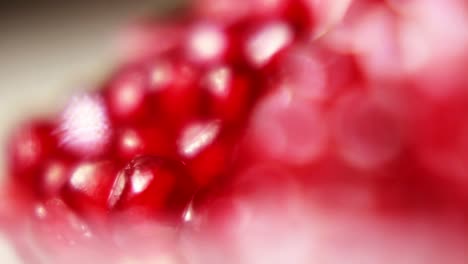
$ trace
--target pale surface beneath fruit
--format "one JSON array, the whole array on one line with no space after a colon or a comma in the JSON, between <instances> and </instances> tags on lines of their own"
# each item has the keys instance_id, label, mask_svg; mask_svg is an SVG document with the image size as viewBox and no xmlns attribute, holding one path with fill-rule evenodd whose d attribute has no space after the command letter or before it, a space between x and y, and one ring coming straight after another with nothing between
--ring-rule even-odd
<instances>
[{"instance_id":1,"label":"pale surface beneath fruit","mask_svg":"<svg viewBox=\"0 0 468 264\"><path fill-rule=\"evenodd\" d=\"M20 1L34 3L32 4L5 8L0 4L0 110L0 179L4 179L4 152L5 138L18 121L33 115L40 115L56 111L72 91L78 90L89 89L86 85L101 77L115 58L115 54L112 48L118 30L131 19L146 14L162 3L164 0L147 0L131 1L117 0L110 5L104 1L88 1L71 3L71 1L44 1L40 6L33 1ZM18 263L17 259L10 246L5 244L5 239L0 236L0 262L14 264Z\"/></svg>"}]
</instances>

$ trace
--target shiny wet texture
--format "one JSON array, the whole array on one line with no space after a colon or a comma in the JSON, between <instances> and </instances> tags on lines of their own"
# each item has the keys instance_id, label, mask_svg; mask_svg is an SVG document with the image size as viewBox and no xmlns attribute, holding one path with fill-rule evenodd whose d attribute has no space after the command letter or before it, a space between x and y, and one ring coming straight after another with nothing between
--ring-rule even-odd
<instances>
[{"instance_id":1,"label":"shiny wet texture","mask_svg":"<svg viewBox=\"0 0 468 264\"><path fill-rule=\"evenodd\" d=\"M467 35L459 29L468 26L468 7L464 1L412 0L408 1L352 0L335 1L287 0L221 1L197 0L186 15L174 19L133 25L126 39L131 45L121 50L125 62L91 92L75 95L57 118L26 123L13 133L9 150L10 176L6 191L0 209L0 215L14 242L30 263L74 263L76 255L107 263L257 263L321 263L464 264L467 258L468 180L466 122L468 96L466 75Z\"/></svg>"}]
</instances>

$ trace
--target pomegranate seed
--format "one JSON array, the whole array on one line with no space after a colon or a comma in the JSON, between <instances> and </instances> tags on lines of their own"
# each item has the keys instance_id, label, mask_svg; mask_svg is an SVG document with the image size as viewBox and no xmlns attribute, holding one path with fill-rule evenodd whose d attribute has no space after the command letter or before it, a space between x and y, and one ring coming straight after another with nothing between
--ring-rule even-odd
<instances>
[{"instance_id":1,"label":"pomegranate seed","mask_svg":"<svg viewBox=\"0 0 468 264\"><path fill-rule=\"evenodd\" d=\"M205 187L219 179L229 172L229 167L232 161L232 152L234 148L231 138L223 138L208 147L196 156L187 160L187 164L198 186Z\"/></svg>"},{"instance_id":2,"label":"pomegranate seed","mask_svg":"<svg viewBox=\"0 0 468 264\"><path fill-rule=\"evenodd\" d=\"M167 60L161 59L163 60L158 60L153 62L149 64L150 78L150 90L155 92L159 92L164 90L174 82L176 78L176 72L173 65Z\"/></svg>"},{"instance_id":3,"label":"pomegranate seed","mask_svg":"<svg viewBox=\"0 0 468 264\"><path fill-rule=\"evenodd\" d=\"M208 120L195 122L188 124L182 131L178 141L178 148L179 154L187 164L197 184L201 187L209 185L225 172L229 163L233 147L232 140L229 135L225 135L221 132L222 127L219 120Z\"/></svg>"},{"instance_id":4,"label":"pomegranate seed","mask_svg":"<svg viewBox=\"0 0 468 264\"><path fill-rule=\"evenodd\" d=\"M163 158L148 155L146 156L140 156L131 161L124 170L120 173L119 178L123 178L127 184L122 193L122 197L118 203L118 207L122 210L140 212L146 215L153 216L164 219L174 219L181 218L182 212L190 200L195 190L191 179L186 170L185 166L180 162Z\"/></svg>"},{"instance_id":5,"label":"pomegranate seed","mask_svg":"<svg viewBox=\"0 0 468 264\"><path fill-rule=\"evenodd\" d=\"M56 139L52 132L53 130L53 124L47 121L34 121L20 126L14 133L9 142L8 149L9 159L9 167L10 173L25 183L29 183L30 184L34 182L33 177L40 169L42 165L53 153L56 149Z\"/></svg>"},{"instance_id":6,"label":"pomegranate seed","mask_svg":"<svg viewBox=\"0 0 468 264\"><path fill-rule=\"evenodd\" d=\"M211 63L219 61L223 58L226 51L227 45L227 39L222 29L213 24L198 24L200 25L195 25L189 33L189 36L187 40L187 55L189 59L195 62L204 63Z\"/></svg>"},{"instance_id":7,"label":"pomegranate seed","mask_svg":"<svg viewBox=\"0 0 468 264\"><path fill-rule=\"evenodd\" d=\"M265 66L272 58L276 54L291 43L293 39L292 31L289 25L280 21L275 21L263 25L254 31L252 35L247 38L245 46L245 53L248 61L255 67L259 68Z\"/></svg>"},{"instance_id":8,"label":"pomegranate seed","mask_svg":"<svg viewBox=\"0 0 468 264\"><path fill-rule=\"evenodd\" d=\"M167 156L171 157L175 155L175 147L170 143L173 142L168 134L160 128L152 126L141 126L139 127L131 127L123 128L117 133L116 140L117 155L122 160L127 162L139 155L146 154L161 156Z\"/></svg>"},{"instance_id":9,"label":"pomegranate seed","mask_svg":"<svg viewBox=\"0 0 468 264\"><path fill-rule=\"evenodd\" d=\"M131 65L133 66L116 73L114 79L108 83L104 92L108 111L113 120L118 123L121 122L134 122L141 121L147 116L149 108L146 95L149 85L149 74L140 67Z\"/></svg>"},{"instance_id":10,"label":"pomegranate seed","mask_svg":"<svg viewBox=\"0 0 468 264\"><path fill-rule=\"evenodd\" d=\"M70 175L70 171L73 165L73 161L66 158L54 158L45 162L41 171L36 177L35 186L37 188L38 194L42 197L55 197L60 194L60 192L63 188L69 179Z\"/></svg>"},{"instance_id":11,"label":"pomegranate seed","mask_svg":"<svg viewBox=\"0 0 468 264\"><path fill-rule=\"evenodd\" d=\"M113 161L102 160L104 161L90 161L79 164L72 168L70 177L63 192L64 199L70 206L94 217L94 215L107 212L112 209L120 198L126 183L125 179L118 175L119 166Z\"/></svg>"},{"instance_id":12,"label":"pomegranate seed","mask_svg":"<svg viewBox=\"0 0 468 264\"><path fill-rule=\"evenodd\" d=\"M209 93L209 109L210 115L220 119L227 123L238 124L245 119L248 112L253 92L251 82L248 77L241 73L235 72L233 69L226 66L220 66L214 68L207 73L203 81L203 86Z\"/></svg>"},{"instance_id":13,"label":"pomegranate seed","mask_svg":"<svg viewBox=\"0 0 468 264\"><path fill-rule=\"evenodd\" d=\"M176 130L178 129L191 119L195 117L200 113L201 103L201 92L199 88L199 75L198 70L188 63L181 63L173 60L169 61L162 60L155 63L153 70L153 84L152 89L154 90L155 104L163 122L165 122L171 127Z\"/></svg>"},{"instance_id":14,"label":"pomegranate seed","mask_svg":"<svg viewBox=\"0 0 468 264\"><path fill-rule=\"evenodd\" d=\"M197 155L205 148L209 145L212 144L218 135L220 130L220 122L216 120L212 121L204 122L199 122L188 125L183 131L179 143L179 150L180 154L187 158L191 158Z\"/></svg>"}]
</instances>

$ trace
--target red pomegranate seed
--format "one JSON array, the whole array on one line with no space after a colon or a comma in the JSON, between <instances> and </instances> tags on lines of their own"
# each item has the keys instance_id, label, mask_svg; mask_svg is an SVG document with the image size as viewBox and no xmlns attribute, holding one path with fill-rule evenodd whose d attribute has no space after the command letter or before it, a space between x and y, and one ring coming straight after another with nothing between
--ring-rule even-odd
<instances>
[{"instance_id":1,"label":"red pomegranate seed","mask_svg":"<svg viewBox=\"0 0 468 264\"><path fill-rule=\"evenodd\" d=\"M146 97L149 86L149 82L150 76L143 66L135 65L131 65L131 66L116 73L114 78L107 84L104 91L108 112L115 123L134 123L140 121L141 123L148 114L149 108L147 96Z\"/></svg>"},{"instance_id":2,"label":"red pomegranate seed","mask_svg":"<svg viewBox=\"0 0 468 264\"><path fill-rule=\"evenodd\" d=\"M228 139L220 139L216 142L205 149L196 156L186 161L189 168L198 186L205 187L226 175L225 174L229 172L229 167L232 161L233 154L232 152L234 148L233 144L231 139L227 138Z\"/></svg>"},{"instance_id":3,"label":"red pomegranate seed","mask_svg":"<svg viewBox=\"0 0 468 264\"><path fill-rule=\"evenodd\" d=\"M213 143L218 136L221 128L221 123L217 120L213 120L205 122L195 122L190 124L185 127L181 134L178 144L179 152L183 157L188 158L192 158L199 154L204 149L208 146Z\"/></svg>"},{"instance_id":4,"label":"red pomegranate seed","mask_svg":"<svg viewBox=\"0 0 468 264\"><path fill-rule=\"evenodd\" d=\"M33 177L40 169L42 165L53 153L56 149L57 145L57 141L55 136L53 133L53 124L47 121L35 121L21 125L14 133L8 144L9 169L10 173L25 183L34 183Z\"/></svg>"},{"instance_id":5,"label":"red pomegranate seed","mask_svg":"<svg viewBox=\"0 0 468 264\"><path fill-rule=\"evenodd\" d=\"M286 22L280 21L271 21L273 22L266 23L254 29L251 34L247 37L244 48L245 55L248 61L253 67L260 68L266 65L273 57L275 55L284 48L288 46L293 40L293 33L291 27Z\"/></svg>"},{"instance_id":6,"label":"red pomegranate seed","mask_svg":"<svg viewBox=\"0 0 468 264\"><path fill-rule=\"evenodd\" d=\"M172 144L173 140L163 129L153 126L140 126L138 127L131 127L123 128L117 132L116 139L116 149L118 157L123 161L127 162L139 155L147 154L151 155L173 157L175 154L175 144Z\"/></svg>"},{"instance_id":7,"label":"red pomegranate seed","mask_svg":"<svg viewBox=\"0 0 468 264\"><path fill-rule=\"evenodd\" d=\"M151 88L154 92L154 104L159 114L159 121L165 122L169 127L177 130L187 122L201 113L201 93L199 85L200 76L197 68L188 63L181 62L176 59L159 59L152 66L152 84Z\"/></svg>"},{"instance_id":8,"label":"red pomegranate seed","mask_svg":"<svg viewBox=\"0 0 468 264\"><path fill-rule=\"evenodd\" d=\"M222 123L218 120L208 120L204 121L199 121L190 123L182 130L177 142L178 146L178 153L186 163L199 187L205 187L214 181L223 174L226 170L231 158L233 149L233 139L228 135L222 131Z\"/></svg>"},{"instance_id":9,"label":"red pomegranate seed","mask_svg":"<svg viewBox=\"0 0 468 264\"><path fill-rule=\"evenodd\" d=\"M252 82L245 74L237 72L228 66L219 66L209 70L202 81L202 85L208 92L209 115L220 119L227 123L234 124L238 124L245 119L254 94Z\"/></svg>"},{"instance_id":10,"label":"red pomegranate seed","mask_svg":"<svg viewBox=\"0 0 468 264\"><path fill-rule=\"evenodd\" d=\"M225 56L228 46L228 39L223 29L215 24L205 23L195 24L188 33L188 37L186 41L186 51L188 59L194 62L207 64L208 63L213 63L221 61Z\"/></svg>"},{"instance_id":11,"label":"red pomegranate seed","mask_svg":"<svg viewBox=\"0 0 468 264\"><path fill-rule=\"evenodd\" d=\"M138 157L131 161L126 168L121 171L119 178L125 179L126 185L123 191L122 196L117 206L121 210L139 213L151 217L155 217L163 219L180 219L183 211L192 197L195 190L191 179L184 165L180 162L164 158L146 155Z\"/></svg>"},{"instance_id":12,"label":"red pomegranate seed","mask_svg":"<svg viewBox=\"0 0 468 264\"><path fill-rule=\"evenodd\" d=\"M73 168L69 179L63 191L64 200L73 208L75 208L85 214L89 214L93 217L97 214L105 213L111 210L120 198L126 183L125 178L118 176L119 166L113 161L102 160L104 161L84 161Z\"/></svg>"},{"instance_id":13,"label":"red pomegranate seed","mask_svg":"<svg viewBox=\"0 0 468 264\"><path fill-rule=\"evenodd\" d=\"M61 191L69 179L70 175L70 171L73 165L73 161L69 159L63 157L61 158L54 158L44 162L43 166L40 172L36 175L35 182L35 188L40 196L44 198L48 198L55 197L60 194Z\"/></svg>"}]
</instances>

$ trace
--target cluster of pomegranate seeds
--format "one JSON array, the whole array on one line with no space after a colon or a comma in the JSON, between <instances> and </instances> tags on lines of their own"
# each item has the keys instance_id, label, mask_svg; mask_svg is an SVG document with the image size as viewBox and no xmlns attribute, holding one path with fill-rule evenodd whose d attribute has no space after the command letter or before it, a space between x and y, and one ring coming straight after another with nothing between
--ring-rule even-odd
<instances>
[{"instance_id":1,"label":"cluster of pomegranate seeds","mask_svg":"<svg viewBox=\"0 0 468 264\"><path fill-rule=\"evenodd\" d=\"M461 0L442 1L438 0L195 0L188 12L172 19L139 22L127 30L122 41L122 65L93 91L75 95L58 116L26 122L13 132L8 146L9 174L0 204L1 222L27 263L201 263L321 263L464 264L468 259L468 127L468 79L465 73L468 54L468 4Z\"/></svg>"}]
</instances>

